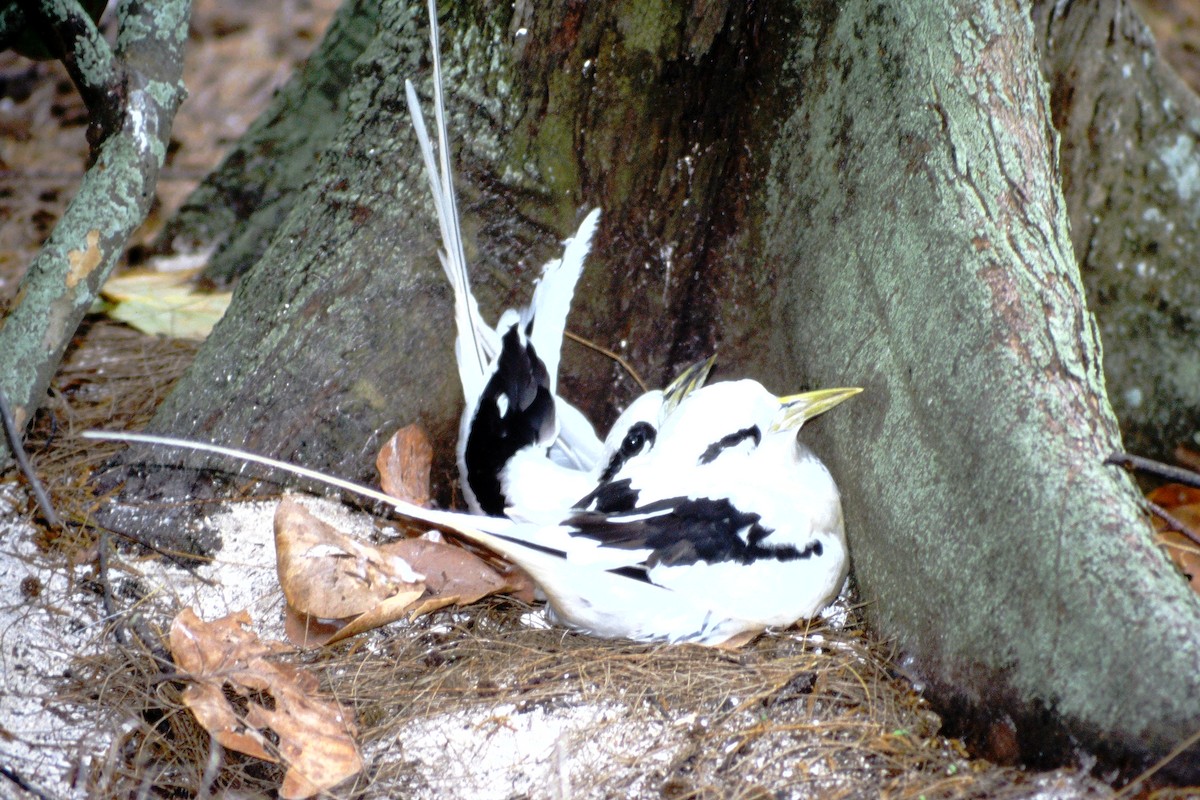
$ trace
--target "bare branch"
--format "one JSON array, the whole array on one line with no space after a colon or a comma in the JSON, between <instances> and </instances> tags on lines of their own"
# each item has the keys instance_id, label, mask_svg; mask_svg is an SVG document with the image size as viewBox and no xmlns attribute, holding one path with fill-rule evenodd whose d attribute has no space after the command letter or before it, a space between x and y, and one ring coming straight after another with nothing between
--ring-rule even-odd
<instances>
[{"instance_id":1,"label":"bare branch","mask_svg":"<svg viewBox=\"0 0 1200 800\"><path fill-rule=\"evenodd\" d=\"M111 53L90 19L75 2L47 0L37 6L42 17L72 49L63 59L92 110L92 163L76 195L20 284L15 307L0 323L0 387L10 399L17 428L23 430L42 401L68 343L134 231L148 212L166 152L174 115L185 94L181 77L191 0L156 2L125 0L118 6L119 26L116 53ZM5 447L0 463L10 461Z\"/></svg>"}]
</instances>

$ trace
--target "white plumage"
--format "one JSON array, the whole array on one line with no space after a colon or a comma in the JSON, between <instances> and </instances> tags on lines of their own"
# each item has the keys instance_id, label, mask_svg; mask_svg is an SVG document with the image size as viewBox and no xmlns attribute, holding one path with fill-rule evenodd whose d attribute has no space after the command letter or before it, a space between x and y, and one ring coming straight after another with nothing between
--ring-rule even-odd
<instances>
[{"instance_id":1,"label":"white plumage","mask_svg":"<svg viewBox=\"0 0 1200 800\"><path fill-rule=\"evenodd\" d=\"M599 218L599 208L587 213L575 235L566 241L562 258L546 263L528 308L505 311L494 330L484 323L471 289L454 191L445 118L435 3L429 0L437 151L429 136L413 84L406 80L406 97L423 158L444 248L438 255L455 296L456 360L466 403L460 426L458 461L464 496L473 512L497 515L509 504L504 495L505 470L516 454L527 468L551 479L543 495L549 495L556 483L571 487L576 474L593 469L603 447L587 418L557 395L557 376L567 315ZM499 448L511 449L496 460L488 456ZM505 354L508 373L497 377ZM564 494L558 504L569 503L569 496ZM493 418L480 422L481 414Z\"/></svg>"},{"instance_id":2,"label":"white plumage","mask_svg":"<svg viewBox=\"0 0 1200 800\"><path fill-rule=\"evenodd\" d=\"M505 312L495 332L484 333L467 278L449 174L439 58L434 52L434 77L441 160L439 173L411 85L409 103L424 155L448 255L442 260L455 293L459 334L458 357L467 402L458 443L464 491L473 510L511 518L512 528L467 534L524 566L544 591L557 618L572 627L599 635L716 643L739 633L812 616L835 596L846 576L847 562L839 494L829 472L795 437L804 422L860 391L843 388L779 399L753 380L704 385L712 360L689 369L666 390L650 392L635 400L616 422L600 448L583 416L565 436L560 420L579 413L557 397L557 367L566 318L598 212L593 211L567 246L562 260L548 265L528 310ZM491 343L465 366L463 340L473 330L475 340ZM437 51L436 13L430 0L431 42Z\"/></svg>"},{"instance_id":3,"label":"white plumage","mask_svg":"<svg viewBox=\"0 0 1200 800\"><path fill-rule=\"evenodd\" d=\"M824 466L794 438L802 423L857 393L859 389L834 389L777 399L755 381L732 381L697 388L661 416L661 434L614 478L599 484L581 507L567 511L557 523L537 523L422 508L360 485L280 461L229 448L145 434L91 431L84 436L196 449L259 463L321 481L391 505L399 514L455 532L505 556L526 570L545 594L554 617L568 627L597 636L718 645L734 637L814 616L835 597L848 571L838 489Z\"/></svg>"},{"instance_id":4,"label":"white plumage","mask_svg":"<svg viewBox=\"0 0 1200 800\"><path fill-rule=\"evenodd\" d=\"M691 367L664 390L645 393L625 410L602 443L582 414L557 396L557 373L566 318L600 212L589 212L559 260L547 264L528 309L505 312L495 330L484 323L470 289L450 172L434 3L430 0L438 149L436 157L411 82L407 94L445 246L440 259L455 296L456 361L466 400L458 451L464 494L476 516L421 508L355 484L272 459L222 447L148 435L90 431L86 436L199 449L257 462L319 480L389 504L402 515L457 532L511 559L530 574L545 594L555 617L570 628L600 636L719 645L735 636L812 617L835 597L848 571L839 491L826 468L796 437L803 424L862 390L831 389L778 398L752 379L705 385L712 360Z\"/></svg>"},{"instance_id":5,"label":"white plumage","mask_svg":"<svg viewBox=\"0 0 1200 800\"><path fill-rule=\"evenodd\" d=\"M572 627L599 635L715 644L741 633L790 624L816 614L835 597L846 576L847 558L839 495L831 476L818 459L795 439L801 424L860 391L837 388L779 399L753 380L717 383L695 390L665 415L650 447L586 497L582 507L556 525L525 525L502 533L508 539L524 539L525 549L510 541L500 550L528 569L545 591L557 618Z\"/></svg>"}]
</instances>

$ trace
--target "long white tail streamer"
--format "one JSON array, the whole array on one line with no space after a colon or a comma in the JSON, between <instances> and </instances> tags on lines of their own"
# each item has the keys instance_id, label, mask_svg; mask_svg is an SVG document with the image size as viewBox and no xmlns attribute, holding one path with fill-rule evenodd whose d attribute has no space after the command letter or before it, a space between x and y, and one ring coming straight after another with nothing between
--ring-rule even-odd
<instances>
[{"instance_id":1,"label":"long white tail streamer","mask_svg":"<svg viewBox=\"0 0 1200 800\"><path fill-rule=\"evenodd\" d=\"M81 434L86 439L117 441L171 447L220 455L245 462L256 463L326 484L390 506L402 515L423 522L456 531L470 538L479 539L482 532L499 533L512 527L513 523L509 520L424 508L388 495L364 485L284 461L221 445L142 433L115 431L89 430Z\"/></svg>"}]
</instances>

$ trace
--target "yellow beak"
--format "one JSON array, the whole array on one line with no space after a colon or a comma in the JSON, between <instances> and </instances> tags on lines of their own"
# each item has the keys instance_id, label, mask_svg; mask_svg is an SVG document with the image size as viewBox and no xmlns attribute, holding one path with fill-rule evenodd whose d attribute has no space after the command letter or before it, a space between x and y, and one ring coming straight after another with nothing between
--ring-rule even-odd
<instances>
[{"instance_id":1,"label":"yellow beak","mask_svg":"<svg viewBox=\"0 0 1200 800\"><path fill-rule=\"evenodd\" d=\"M771 432L798 430L807 421L831 409L845 400L862 392L862 388L836 388L811 391L780 398L781 409L771 427Z\"/></svg>"},{"instance_id":2,"label":"yellow beak","mask_svg":"<svg viewBox=\"0 0 1200 800\"><path fill-rule=\"evenodd\" d=\"M715 354L706 360L689 366L663 390L664 400L663 416L667 415L690 393L704 384L715 362L716 356Z\"/></svg>"}]
</instances>

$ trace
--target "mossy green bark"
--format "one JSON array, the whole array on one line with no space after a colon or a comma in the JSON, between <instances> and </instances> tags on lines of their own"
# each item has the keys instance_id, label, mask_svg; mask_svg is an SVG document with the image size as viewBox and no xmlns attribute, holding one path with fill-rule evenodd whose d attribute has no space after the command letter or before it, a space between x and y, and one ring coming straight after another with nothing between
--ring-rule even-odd
<instances>
[{"instance_id":1,"label":"mossy green bark","mask_svg":"<svg viewBox=\"0 0 1200 800\"><path fill-rule=\"evenodd\" d=\"M272 100L266 111L256 120L220 164L191 195L160 235L154 247L160 251L185 252L213 249L205 275L217 285L227 285L260 259L307 184L314 178L314 167L345 120L350 69L378 32L379 6L378 2L346 2L336 14L319 48Z\"/></svg>"},{"instance_id":2,"label":"mossy green bark","mask_svg":"<svg viewBox=\"0 0 1200 800\"><path fill-rule=\"evenodd\" d=\"M1153 543L1129 478L1102 462L1121 443L1105 391L1099 339L1074 262L1045 85L1040 78L1031 20L1006 3L972 3L970 14L957 14L955 4L931 1L828 8L826 15L803 14L806 40L782 77L795 103L772 149L763 235L765 259L783 264L764 370L790 364L824 384L858 383L867 389L852 409L821 420L812 438L843 488L854 571L870 619L911 653L941 696L983 711L974 734L992 737L991 725L1015 726L1023 761L1066 746L1066 732L1109 753L1160 755L1193 733L1200 720L1200 603ZM1186 775L1199 769L1194 752L1174 764Z\"/></svg>"},{"instance_id":3,"label":"mossy green bark","mask_svg":"<svg viewBox=\"0 0 1200 800\"><path fill-rule=\"evenodd\" d=\"M141 224L150 206L176 109L185 94L181 79L184 41L191 9L189 0L171 0L149 9L134 1L122 6L116 59L96 54L108 52L102 40L92 43L91 57L77 59L71 72L87 79L84 91L107 96L106 109L118 112L112 130L107 123L97 125L98 108L91 107L93 125L103 132L104 139L94 144L93 160L67 210L23 278L10 312L0 322L0 385L12 405L18 427L23 428L40 405L69 341L123 250L129 235ZM0 444L0 452L7 458L7 447ZM143 12L151 22L138 18Z\"/></svg>"},{"instance_id":4,"label":"mossy green bark","mask_svg":"<svg viewBox=\"0 0 1200 800\"><path fill-rule=\"evenodd\" d=\"M641 47L627 51L618 32L630 10L623 7L590 17L574 9L518 20L512 9L442 4L442 43L449 121L474 288L488 317L529 300L533 279L590 206L603 204L607 240L596 243L599 254L578 292L574 328L617 350L634 351L643 371L666 375L668 363L688 362L711 350L709 320L697 314L678 338L664 322L711 303L699 291L710 254L695 255L690 242L717 238L698 224L728 169L733 117L695 120L698 99L725 110L732 106L710 88L688 95L660 87L658 108L622 77L638 70L744 73L737 45L718 40L709 65L699 63L692 51L714 44L676 38L679 49L667 63L652 64ZM377 33L345 74L338 130L308 164L310 176L251 273L239 284L229 313L153 423L155 429L255 445L257 450L373 481L373 454L385 435L409 422L422 421L440 444L434 478L448 501L461 396L455 380L451 294L434 256L436 227L404 99L403 80L411 75L423 97L430 97L427 30L423 10L397 2L382 5ZM576 345L567 347L564 390L601 421L636 392L636 385L605 357ZM159 475L130 487L130 494L183 491ZM617 203L606 165L618 164L625 173ZM224 206L191 230L229 220ZM718 86L726 97L741 85L729 79ZM300 129L309 122L275 110ZM677 208L662 205L663 191L675 198ZM736 14L739 38L750 23ZM648 159L632 144L653 145ZM163 535L170 538L174 521L165 521Z\"/></svg>"}]
</instances>

